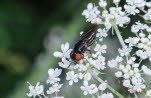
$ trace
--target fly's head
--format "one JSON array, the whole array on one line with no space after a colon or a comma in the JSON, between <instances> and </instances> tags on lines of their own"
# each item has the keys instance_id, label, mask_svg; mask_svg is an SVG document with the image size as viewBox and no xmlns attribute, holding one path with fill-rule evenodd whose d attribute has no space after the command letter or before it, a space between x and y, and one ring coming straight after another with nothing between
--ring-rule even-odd
<instances>
[{"instance_id":1,"label":"fly's head","mask_svg":"<svg viewBox=\"0 0 151 98\"><path fill-rule=\"evenodd\" d=\"M70 56L72 60L77 61L81 61L79 60L83 59L83 55L79 53L74 52L76 51L71 51Z\"/></svg>"}]
</instances>

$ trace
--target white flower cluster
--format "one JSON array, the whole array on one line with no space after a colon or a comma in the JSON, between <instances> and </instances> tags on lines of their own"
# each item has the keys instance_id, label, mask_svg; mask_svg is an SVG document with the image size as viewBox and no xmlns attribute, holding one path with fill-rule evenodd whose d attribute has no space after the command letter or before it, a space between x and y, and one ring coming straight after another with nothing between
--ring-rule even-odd
<instances>
[{"instance_id":1,"label":"white flower cluster","mask_svg":"<svg viewBox=\"0 0 151 98\"><path fill-rule=\"evenodd\" d=\"M101 24L102 21L99 17L100 11L99 11L97 6L95 6L91 3L90 2L87 6L87 9L83 11L82 15L84 15L87 20L85 21L93 23Z\"/></svg>"},{"instance_id":2,"label":"white flower cluster","mask_svg":"<svg viewBox=\"0 0 151 98\"><path fill-rule=\"evenodd\" d=\"M142 66L142 70L139 69L140 65L139 63L134 63L136 62L136 58L135 57L131 57L125 64L124 62L122 58L123 57L118 57L114 60L114 59L110 61L108 61L108 66L112 68L116 68L118 70L115 74L116 77L118 78L122 78L123 80L123 86L127 87L131 93L142 92L146 87L145 82L142 76L141 75L142 73L147 74L151 74L151 70L150 70L144 65ZM112 62L114 61L114 63Z\"/></svg>"},{"instance_id":3,"label":"white flower cluster","mask_svg":"<svg viewBox=\"0 0 151 98\"><path fill-rule=\"evenodd\" d=\"M118 50L121 56L128 56L132 49L132 47L124 46L123 45L122 49L118 48L120 49Z\"/></svg>"},{"instance_id":4,"label":"white flower cluster","mask_svg":"<svg viewBox=\"0 0 151 98\"><path fill-rule=\"evenodd\" d=\"M61 47L62 52L56 51L55 53L54 51L54 56L56 57L63 58L61 59L65 58L69 59L70 57L70 55L69 55L72 50L73 49L69 49L69 43L64 43L66 44L62 44Z\"/></svg>"},{"instance_id":5,"label":"white flower cluster","mask_svg":"<svg viewBox=\"0 0 151 98\"><path fill-rule=\"evenodd\" d=\"M135 6L139 8L142 8L143 9L146 4L146 0L126 0L126 2L130 5Z\"/></svg>"},{"instance_id":6,"label":"white flower cluster","mask_svg":"<svg viewBox=\"0 0 151 98\"><path fill-rule=\"evenodd\" d=\"M151 8L149 9L148 10L146 13L143 17L146 21L151 21Z\"/></svg>"},{"instance_id":7,"label":"white flower cluster","mask_svg":"<svg viewBox=\"0 0 151 98\"><path fill-rule=\"evenodd\" d=\"M69 85L72 85L79 82L79 80L83 80L83 86L80 87L81 89L84 93L84 95L88 95L89 94L95 96L95 95L100 98L100 97L103 98L108 97L106 96L113 98L113 97L112 93L105 93L100 95L96 94L100 91L102 92L106 90L107 86L107 83L105 82L101 83L98 87L97 84L90 84L89 86L89 81L91 81L93 77L93 73L94 74L98 75L100 70L104 70L106 68L105 65L105 57L102 55L106 53L107 46L105 44L103 45L98 44L98 41L94 49L95 52L93 52L91 57L87 51L84 55L84 59L79 61L80 62L74 62L70 59L70 55L71 49L69 49L69 43L62 44L61 47L62 52L57 52L59 51L54 52L54 56L60 58L61 60L62 61L57 64L62 68L66 68L65 69L69 70L66 74L66 80L69 81ZM51 86L46 92L49 96L49 94L53 95L52 94L60 92L60 88L61 88L63 84L59 84L60 80L59 76L61 75L62 69L55 68L57 69L49 69L48 72L49 77L48 75L47 83ZM43 90L41 87L41 92L38 91L33 89L30 89L29 97L36 96L40 96L41 98L41 94L44 98L48 98L44 95ZM106 32L103 33L101 32L96 33L98 34L97 38L98 38L100 42L102 38L107 36ZM57 96L55 97L57 98ZM60 98L59 96L58 98Z\"/></svg>"},{"instance_id":8,"label":"white flower cluster","mask_svg":"<svg viewBox=\"0 0 151 98\"><path fill-rule=\"evenodd\" d=\"M89 94L94 96L95 95L101 90L102 92L106 90L107 86L107 84L105 83L100 84L100 86L97 86L97 84L89 84L89 80L90 82L93 78L93 74L94 74L98 75L100 72L100 70L104 70L106 68L105 66L106 62L105 61L105 57L103 55L106 53L107 45L103 44L105 45L98 44L100 43L97 41L96 40L96 44L94 48L94 53L85 52L84 54L84 58L81 60L77 62L72 61L69 57L70 56L68 52L70 51L71 53L71 49L69 49L69 43L62 44L61 47L62 52L54 52L54 56L60 58L61 60L62 61L58 63L60 67L64 68L68 70L69 70L66 74L66 79L69 83L69 85L74 85L72 84L77 83L82 80L83 82L83 86L80 87L81 89L84 93L84 95L88 95ZM97 39L102 42L103 40L103 38L107 37L107 30L105 29L100 29L99 27L98 31L97 36L96 34ZM92 6L94 5L88 4L88 10L85 10L84 13L85 13L89 10L93 11L89 14L95 13L97 8ZM112 93L103 93L105 94L101 96L111 96L113 97ZM92 19L92 17L89 17L89 19ZM98 95L98 97L100 96L102 95ZM106 97L102 97L100 98L104 98ZM95 19L96 17L93 16ZM80 35L82 33L81 31ZM58 79L53 79L56 80ZM100 88L103 87L105 88ZM93 15L89 15L91 16Z\"/></svg>"},{"instance_id":9,"label":"white flower cluster","mask_svg":"<svg viewBox=\"0 0 151 98\"><path fill-rule=\"evenodd\" d=\"M146 93L146 95L150 98L151 96L151 90L148 90Z\"/></svg>"},{"instance_id":10,"label":"white flower cluster","mask_svg":"<svg viewBox=\"0 0 151 98\"><path fill-rule=\"evenodd\" d=\"M100 42L103 41L104 36L105 37L107 37L107 31L108 30L104 29L99 28L98 31L98 33L96 35L97 39L98 37Z\"/></svg>"},{"instance_id":11,"label":"white flower cluster","mask_svg":"<svg viewBox=\"0 0 151 98\"><path fill-rule=\"evenodd\" d=\"M90 94L91 95L97 93L100 89L101 92L105 91L107 87L107 83L105 83L105 82L99 85L99 87L96 86L96 84L92 84L90 85L89 86L88 81L84 81L83 84L84 85L80 87L81 89L84 93L84 95ZM104 93L101 95L97 97L99 98L114 98L113 94L111 93Z\"/></svg>"},{"instance_id":12,"label":"white flower cluster","mask_svg":"<svg viewBox=\"0 0 151 98\"><path fill-rule=\"evenodd\" d=\"M62 70L57 68L55 69L49 69L48 72L49 76L47 81L48 85L49 83L51 87L49 87L49 89L45 92L49 95L50 94L54 94L55 92L56 96L58 92L60 92L60 90L63 84L59 84L60 78L59 77L62 71ZM35 98L37 96L41 98L48 98L44 93L44 86L42 85L40 85L39 81L34 88L34 86L32 86L28 81L29 85L29 90L30 90L28 94L27 92L27 96L30 97L34 97ZM57 96L55 97L58 98L62 98Z\"/></svg>"},{"instance_id":13,"label":"white flower cluster","mask_svg":"<svg viewBox=\"0 0 151 98\"><path fill-rule=\"evenodd\" d=\"M82 60L81 60L75 64L75 62L71 61L71 59L70 58L66 59L65 58L66 62L62 63L59 62L59 66L63 68L65 68L69 70L66 74L66 80L70 81L69 82L69 85L73 85L73 83L76 83L80 81L78 80L83 80L83 86L80 87L81 89L84 93L84 95L91 94L89 95L93 95L96 94L99 90L103 91L107 88L107 84L105 83L99 85L99 87L98 88L96 84L91 84L89 85L88 81L92 80L92 73L97 72L101 71L99 70L104 70L106 68L105 65L106 64L105 61L105 56L104 58L103 54L106 53L107 46L105 45L96 44L95 48L94 49L95 53L92 53L92 57L90 57L87 53L87 51L84 55L84 59ZM105 37L107 36L106 32L102 33L103 32L99 32L97 37L100 39L101 39L103 38L101 37ZM61 58L56 54L59 52L54 52L54 56ZM114 97L113 96L110 92L109 95L107 94L103 95L105 96L110 96ZM69 44L67 42L66 44L62 44L62 46L65 46ZM61 57L62 61L64 60L64 56ZM66 48L68 50L65 51L69 51L69 47L68 45L68 49ZM60 47L63 48L65 47ZM56 80L58 79L53 79ZM103 40L99 40L101 41ZM65 66L67 67L64 67Z\"/></svg>"},{"instance_id":14,"label":"white flower cluster","mask_svg":"<svg viewBox=\"0 0 151 98\"><path fill-rule=\"evenodd\" d=\"M135 8L137 7L135 6L129 5L125 5L125 7L124 5L125 11L122 11L122 7L119 7L118 4L120 1L121 0L114 0L113 3L117 6L113 7L110 7L109 10L106 9L107 3L105 0L100 0L99 5L102 9L103 7L103 11L101 12L97 9L95 9L99 7L93 5L92 3L89 3L86 10L83 11L82 15L84 15L87 21L93 23L99 24L103 24L106 28L107 30L111 28L112 26L117 25L121 27L125 26L123 25L128 23L130 22L130 18L128 16L131 14L136 15L134 14L139 13L139 10ZM94 11L90 10L90 8L92 9L93 7L94 6L95 11L99 13L94 13ZM92 18L94 19L91 18L93 17L88 16L91 14L94 14L90 16L96 16Z\"/></svg>"},{"instance_id":15,"label":"white flower cluster","mask_svg":"<svg viewBox=\"0 0 151 98\"><path fill-rule=\"evenodd\" d=\"M69 49L69 43L64 43L66 44L62 44L61 47L62 52L57 52L59 51L54 52L54 56L62 59L62 60L63 61L58 63L60 67L64 68L68 68L70 64L71 60L70 57L70 53L72 50L73 49Z\"/></svg>"},{"instance_id":16,"label":"white flower cluster","mask_svg":"<svg viewBox=\"0 0 151 98\"><path fill-rule=\"evenodd\" d=\"M116 68L115 76L121 79L124 87L128 88L129 92L134 94L137 98L137 93L144 92L147 94L145 96L151 97L151 90L145 89L148 88L145 80L142 74L149 76L151 76L151 71L150 67L145 64L141 64L143 60L148 59L151 61L151 27L146 24L144 24L139 21L132 25L131 30L136 36L134 37L129 37L124 40L118 27L124 27L132 21L130 15L138 15L143 18L147 24L151 21L151 2L147 2L146 0L126 0L124 6L120 6L119 4L121 0L113 0L114 6L108 8L106 0L99 0L98 6L92 3L88 4L86 9L81 14L86 17L86 22L90 22L93 24L103 25L104 28L98 28L96 35L96 41L93 49L89 48L91 50L93 50L92 53L86 51L83 55L84 58L81 60L76 62L70 59L70 54L72 50L69 47L69 43L61 44L61 52L58 51L54 52L54 56L62 60L58 63L59 67L67 70L66 75L66 79L69 85L72 85L82 80L83 84L80 88L83 92L84 95L90 95L94 98L113 98L113 93L120 98L124 98L123 95L117 92L110 86L100 78L98 76L106 67L106 59L104 55L107 53L107 44L100 44L108 34L107 34L110 29L112 29L112 34L116 34L118 39L122 46L122 48L119 48L118 51L120 55L113 59L108 61L107 64L110 68ZM48 72L49 76L47 82L50 86L46 93L48 94L57 94L60 90L63 84L58 83L62 80L58 77L61 75L62 69L55 68L57 69L49 69ZM47 98L44 93L44 87L38 82L35 87L29 84L29 93L26 95L30 97L35 97L37 96ZM55 98L64 98L60 96L58 96L52 96ZM94 79L98 81L100 85L94 81ZM109 89L112 93L110 93L105 89ZM103 10L101 11L99 10L99 6ZM80 32L80 36L81 34L84 32Z\"/></svg>"},{"instance_id":17,"label":"white flower cluster","mask_svg":"<svg viewBox=\"0 0 151 98\"><path fill-rule=\"evenodd\" d=\"M137 22L135 26L134 24L132 27L132 32L136 34L137 37L130 37L124 41L129 44L130 47L137 47L138 49L135 54L143 60L149 58L150 61L151 59L151 38L150 31L151 33L151 27L147 26L146 24L142 24L139 22ZM150 33L148 35L147 35L143 32L146 31Z\"/></svg>"},{"instance_id":18,"label":"white flower cluster","mask_svg":"<svg viewBox=\"0 0 151 98\"><path fill-rule=\"evenodd\" d=\"M47 89L47 94L51 94L60 92L60 88L61 88L63 84L59 84L60 78L59 77L62 71L62 69L61 69L55 68L57 69L49 69L48 72L48 76L49 74L48 78L47 83L51 85L51 87L49 87L48 91Z\"/></svg>"},{"instance_id":19,"label":"white flower cluster","mask_svg":"<svg viewBox=\"0 0 151 98\"><path fill-rule=\"evenodd\" d=\"M27 92L27 96L30 97L34 97L35 98L37 96L42 96L40 95L45 96L44 93L44 86L42 84L41 86L39 82L35 85L37 86L33 86L28 82L27 82L29 85L29 90L30 90L28 94Z\"/></svg>"},{"instance_id":20,"label":"white flower cluster","mask_svg":"<svg viewBox=\"0 0 151 98\"><path fill-rule=\"evenodd\" d=\"M126 0L126 1L129 6L127 8L131 10L134 10L132 11L138 13L141 11L137 10L139 9L144 12L145 14L141 16L145 19L143 20L150 21L151 21L151 2L147 2L146 0ZM146 12L145 8L145 6L148 10ZM131 13L134 14L136 13ZM136 9L137 7L138 9Z\"/></svg>"}]
</instances>

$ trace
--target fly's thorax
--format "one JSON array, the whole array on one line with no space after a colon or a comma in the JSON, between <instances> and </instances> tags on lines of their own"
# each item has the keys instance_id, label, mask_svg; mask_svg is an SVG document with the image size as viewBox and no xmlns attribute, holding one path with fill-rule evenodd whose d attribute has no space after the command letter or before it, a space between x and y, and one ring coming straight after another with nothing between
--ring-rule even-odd
<instances>
[{"instance_id":1,"label":"fly's thorax","mask_svg":"<svg viewBox=\"0 0 151 98\"><path fill-rule=\"evenodd\" d=\"M80 54L84 53L87 47L86 46L86 45L85 41L79 41L75 46L74 50L76 53L80 53Z\"/></svg>"}]
</instances>

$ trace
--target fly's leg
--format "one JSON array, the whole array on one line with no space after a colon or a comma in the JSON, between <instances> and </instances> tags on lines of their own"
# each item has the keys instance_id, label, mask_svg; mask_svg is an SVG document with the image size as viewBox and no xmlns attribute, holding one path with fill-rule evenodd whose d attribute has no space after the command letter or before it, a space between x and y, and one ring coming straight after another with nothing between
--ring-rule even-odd
<instances>
[{"instance_id":1,"label":"fly's leg","mask_svg":"<svg viewBox=\"0 0 151 98\"><path fill-rule=\"evenodd\" d=\"M96 59L97 58L93 57L91 50L87 49L86 52L87 50L90 54L92 59Z\"/></svg>"},{"instance_id":2,"label":"fly's leg","mask_svg":"<svg viewBox=\"0 0 151 98\"><path fill-rule=\"evenodd\" d=\"M88 51L90 54L92 59L93 58L94 59L92 55L92 54L91 50L87 49L85 50Z\"/></svg>"},{"instance_id":3,"label":"fly's leg","mask_svg":"<svg viewBox=\"0 0 151 98\"><path fill-rule=\"evenodd\" d=\"M92 54L91 50L87 49L85 50L88 51L92 56Z\"/></svg>"},{"instance_id":4,"label":"fly's leg","mask_svg":"<svg viewBox=\"0 0 151 98\"><path fill-rule=\"evenodd\" d=\"M83 59L84 58L84 54L82 54Z\"/></svg>"}]
</instances>

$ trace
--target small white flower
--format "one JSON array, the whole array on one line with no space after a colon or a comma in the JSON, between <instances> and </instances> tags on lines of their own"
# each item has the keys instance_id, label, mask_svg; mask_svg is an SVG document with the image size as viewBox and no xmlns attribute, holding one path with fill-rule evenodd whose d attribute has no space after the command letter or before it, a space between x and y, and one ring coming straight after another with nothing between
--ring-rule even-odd
<instances>
[{"instance_id":1,"label":"small white flower","mask_svg":"<svg viewBox=\"0 0 151 98\"><path fill-rule=\"evenodd\" d=\"M86 71L89 66L89 63L86 63L85 65L81 63L82 64L78 64L74 65L74 69L76 69L81 72L82 71Z\"/></svg>"},{"instance_id":2,"label":"small white flower","mask_svg":"<svg viewBox=\"0 0 151 98\"><path fill-rule=\"evenodd\" d=\"M95 51L99 54L104 53L106 53L107 46L106 45L102 45L102 47L100 44L96 44L96 48L95 46L94 51Z\"/></svg>"},{"instance_id":3,"label":"small white flower","mask_svg":"<svg viewBox=\"0 0 151 98\"><path fill-rule=\"evenodd\" d=\"M144 73L151 76L151 68L150 70L147 66L143 65L141 69L142 69Z\"/></svg>"},{"instance_id":4,"label":"small white flower","mask_svg":"<svg viewBox=\"0 0 151 98\"><path fill-rule=\"evenodd\" d=\"M131 5L135 5L136 7L143 8L145 6L146 2L145 0L126 0L127 3Z\"/></svg>"},{"instance_id":5,"label":"small white flower","mask_svg":"<svg viewBox=\"0 0 151 98\"><path fill-rule=\"evenodd\" d=\"M126 68L121 70L124 72L122 73L128 73L128 69Z\"/></svg>"},{"instance_id":6,"label":"small white flower","mask_svg":"<svg viewBox=\"0 0 151 98\"><path fill-rule=\"evenodd\" d=\"M130 80L124 80L123 82L123 86L128 87L130 86Z\"/></svg>"},{"instance_id":7,"label":"small white flower","mask_svg":"<svg viewBox=\"0 0 151 98\"><path fill-rule=\"evenodd\" d=\"M82 12L82 15L85 16L87 22L95 23L100 24L102 23L102 21L99 17L100 11L99 11L97 6L95 6L91 3L90 2L87 6L87 9Z\"/></svg>"},{"instance_id":8,"label":"small white flower","mask_svg":"<svg viewBox=\"0 0 151 98\"><path fill-rule=\"evenodd\" d=\"M106 29L109 30L112 26L112 22L111 24L109 18L106 18L104 24ZM103 15L101 16L105 16L107 15Z\"/></svg>"},{"instance_id":9,"label":"small white flower","mask_svg":"<svg viewBox=\"0 0 151 98\"><path fill-rule=\"evenodd\" d=\"M69 80L69 85L73 85L73 82L77 83L78 81L78 74L75 74L74 71L68 71L70 72L66 73L67 77L66 75L66 80Z\"/></svg>"},{"instance_id":10,"label":"small white flower","mask_svg":"<svg viewBox=\"0 0 151 98\"><path fill-rule=\"evenodd\" d=\"M126 56L131 52L132 48L133 47L123 46L123 48L118 50L121 56Z\"/></svg>"},{"instance_id":11,"label":"small white flower","mask_svg":"<svg viewBox=\"0 0 151 98\"><path fill-rule=\"evenodd\" d=\"M132 80L131 80L134 85L140 85L142 83L142 79L140 78L132 77Z\"/></svg>"},{"instance_id":12,"label":"small white flower","mask_svg":"<svg viewBox=\"0 0 151 98\"><path fill-rule=\"evenodd\" d=\"M138 43L137 47L140 49L142 49L143 48L145 44L141 43Z\"/></svg>"},{"instance_id":13,"label":"small white flower","mask_svg":"<svg viewBox=\"0 0 151 98\"><path fill-rule=\"evenodd\" d=\"M99 85L98 89L102 91L104 91L107 87L107 83L103 83Z\"/></svg>"},{"instance_id":14,"label":"small white flower","mask_svg":"<svg viewBox=\"0 0 151 98\"><path fill-rule=\"evenodd\" d=\"M84 76L83 73L79 73L78 77L79 75L79 79L83 79Z\"/></svg>"},{"instance_id":15,"label":"small white flower","mask_svg":"<svg viewBox=\"0 0 151 98\"><path fill-rule=\"evenodd\" d=\"M66 59L67 58L62 58L62 62L60 62L58 63L60 67L64 68L68 68L71 62Z\"/></svg>"},{"instance_id":16,"label":"small white flower","mask_svg":"<svg viewBox=\"0 0 151 98\"><path fill-rule=\"evenodd\" d=\"M99 4L100 6L100 7L104 8L108 5L107 4L106 0L100 0Z\"/></svg>"},{"instance_id":17,"label":"small white flower","mask_svg":"<svg viewBox=\"0 0 151 98\"><path fill-rule=\"evenodd\" d=\"M124 41L129 44L129 47L134 46L139 42L140 38L136 37L130 37Z\"/></svg>"},{"instance_id":18,"label":"small white flower","mask_svg":"<svg viewBox=\"0 0 151 98\"><path fill-rule=\"evenodd\" d=\"M140 64L136 63L131 66L135 67L139 67L139 65Z\"/></svg>"},{"instance_id":19,"label":"small white flower","mask_svg":"<svg viewBox=\"0 0 151 98\"><path fill-rule=\"evenodd\" d=\"M47 83L51 84L55 84L53 83L60 81L60 77L59 79L58 75L59 77L62 71L62 69L55 68L57 69L49 69L48 72L49 77L48 78Z\"/></svg>"},{"instance_id":20,"label":"small white flower","mask_svg":"<svg viewBox=\"0 0 151 98\"><path fill-rule=\"evenodd\" d=\"M98 37L100 42L104 40L102 39L105 37L107 37L107 32L105 28L104 29L100 29L99 27L98 32L96 35L96 37Z\"/></svg>"},{"instance_id":21,"label":"small white flower","mask_svg":"<svg viewBox=\"0 0 151 98\"><path fill-rule=\"evenodd\" d=\"M33 86L28 82L27 82L29 85L29 91L30 89L29 93L27 93L28 98L29 97L32 97L33 95L34 98L39 95L43 94L44 88L42 84L41 86L39 81L34 88L34 86Z\"/></svg>"},{"instance_id":22,"label":"small white flower","mask_svg":"<svg viewBox=\"0 0 151 98\"><path fill-rule=\"evenodd\" d=\"M144 33L139 33L139 35L142 39L143 38L146 36Z\"/></svg>"},{"instance_id":23,"label":"small white flower","mask_svg":"<svg viewBox=\"0 0 151 98\"><path fill-rule=\"evenodd\" d=\"M61 47L62 52L57 52L59 51L54 52L54 56L57 57L62 58L66 57L64 58L70 58L70 53L72 49L69 49L69 43L64 43L66 44L62 44Z\"/></svg>"},{"instance_id":24,"label":"small white flower","mask_svg":"<svg viewBox=\"0 0 151 98\"><path fill-rule=\"evenodd\" d=\"M151 27L149 27L145 30L148 32L151 32Z\"/></svg>"},{"instance_id":25,"label":"small white flower","mask_svg":"<svg viewBox=\"0 0 151 98\"><path fill-rule=\"evenodd\" d=\"M125 66L121 64L119 66L120 71L121 70L125 69Z\"/></svg>"},{"instance_id":26,"label":"small white flower","mask_svg":"<svg viewBox=\"0 0 151 98\"><path fill-rule=\"evenodd\" d=\"M105 57L104 57L100 55L97 57L99 58L95 60L91 58L89 60L90 64L92 65L99 70L102 69L103 71L106 67L105 66Z\"/></svg>"},{"instance_id":27,"label":"small white flower","mask_svg":"<svg viewBox=\"0 0 151 98\"><path fill-rule=\"evenodd\" d=\"M114 3L116 4L120 2L120 0L113 0L113 4Z\"/></svg>"},{"instance_id":28,"label":"small white flower","mask_svg":"<svg viewBox=\"0 0 151 98\"><path fill-rule=\"evenodd\" d=\"M123 58L118 56L116 58L117 63L118 62L122 62L123 60Z\"/></svg>"},{"instance_id":29,"label":"small white flower","mask_svg":"<svg viewBox=\"0 0 151 98\"><path fill-rule=\"evenodd\" d=\"M139 51L136 51L136 55L142 59L146 59L148 56L146 52L141 50L137 50Z\"/></svg>"},{"instance_id":30,"label":"small white flower","mask_svg":"<svg viewBox=\"0 0 151 98\"><path fill-rule=\"evenodd\" d=\"M116 17L116 24L117 24L121 27L123 27L123 25L129 22L130 22L130 18L126 16L121 16L123 17L120 16L118 17ZM119 20L120 20L120 21L119 22Z\"/></svg>"},{"instance_id":31,"label":"small white flower","mask_svg":"<svg viewBox=\"0 0 151 98\"><path fill-rule=\"evenodd\" d=\"M139 69L138 68L134 68L134 72L137 73L139 72Z\"/></svg>"},{"instance_id":32,"label":"small white flower","mask_svg":"<svg viewBox=\"0 0 151 98\"><path fill-rule=\"evenodd\" d=\"M142 17L146 20L151 20L151 8L149 9L148 9L147 13Z\"/></svg>"},{"instance_id":33,"label":"small white flower","mask_svg":"<svg viewBox=\"0 0 151 98\"><path fill-rule=\"evenodd\" d=\"M111 68L117 67L118 65L117 61L115 60L112 60L108 61L108 66Z\"/></svg>"},{"instance_id":34,"label":"small white flower","mask_svg":"<svg viewBox=\"0 0 151 98\"><path fill-rule=\"evenodd\" d=\"M139 92L143 91L141 90L144 89L146 88L146 85L143 84L143 80L140 78L133 77L132 80L133 86L133 90Z\"/></svg>"},{"instance_id":35,"label":"small white flower","mask_svg":"<svg viewBox=\"0 0 151 98\"><path fill-rule=\"evenodd\" d=\"M137 59L135 57L131 57L127 62L127 64L134 64L134 61Z\"/></svg>"},{"instance_id":36,"label":"small white flower","mask_svg":"<svg viewBox=\"0 0 151 98\"><path fill-rule=\"evenodd\" d=\"M131 70L131 65L127 64L125 68L128 70Z\"/></svg>"},{"instance_id":37,"label":"small white flower","mask_svg":"<svg viewBox=\"0 0 151 98\"><path fill-rule=\"evenodd\" d=\"M123 76L124 79L129 79L130 77L129 73L125 73Z\"/></svg>"},{"instance_id":38,"label":"small white flower","mask_svg":"<svg viewBox=\"0 0 151 98\"><path fill-rule=\"evenodd\" d=\"M83 84L83 85L85 85L80 87L83 92L84 90L84 95L87 95L89 93L90 87L88 85L88 81L84 81Z\"/></svg>"},{"instance_id":39,"label":"small white flower","mask_svg":"<svg viewBox=\"0 0 151 98\"><path fill-rule=\"evenodd\" d=\"M130 70L129 73L130 76L133 76L134 75L134 71L132 70Z\"/></svg>"},{"instance_id":40,"label":"small white flower","mask_svg":"<svg viewBox=\"0 0 151 98\"><path fill-rule=\"evenodd\" d=\"M137 21L135 25L132 25L131 30L133 33L138 33L138 31L143 30L144 30L149 27L145 24L143 24L138 21L138 23Z\"/></svg>"},{"instance_id":41,"label":"small white flower","mask_svg":"<svg viewBox=\"0 0 151 98\"><path fill-rule=\"evenodd\" d=\"M61 88L63 84L56 83L51 86L53 87L49 87L48 91L47 89L47 94L52 94L58 92L60 92L60 88Z\"/></svg>"},{"instance_id":42,"label":"small white flower","mask_svg":"<svg viewBox=\"0 0 151 98\"><path fill-rule=\"evenodd\" d=\"M141 12L137 9L136 8L135 4L134 6L128 5L124 5L124 7L127 13L134 15L137 15L135 14Z\"/></svg>"},{"instance_id":43,"label":"small white flower","mask_svg":"<svg viewBox=\"0 0 151 98\"><path fill-rule=\"evenodd\" d=\"M115 76L119 78L120 77L122 77L122 72L121 71L117 71L115 74Z\"/></svg>"},{"instance_id":44,"label":"small white flower","mask_svg":"<svg viewBox=\"0 0 151 98\"><path fill-rule=\"evenodd\" d=\"M151 7L151 2L146 2L146 6L149 7Z\"/></svg>"},{"instance_id":45,"label":"small white flower","mask_svg":"<svg viewBox=\"0 0 151 98\"><path fill-rule=\"evenodd\" d=\"M89 81L84 81L83 84L84 85L80 87L81 89L84 93L84 95L91 94L95 94L98 90L98 89L95 84L91 84L89 87L88 82Z\"/></svg>"},{"instance_id":46,"label":"small white flower","mask_svg":"<svg viewBox=\"0 0 151 98\"><path fill-rule=\"evenodd\" d=\"M99 97L97 98L114 98L113 94L111 93L105 93L103 94Z\"/></svg>"},{"instance_id":47,"label":"small white flower","mask_svg":"<svg viewBox=\"0 0 151 98\"><path fill-rule=\"evenodd\" d=\"M84 80L88 81L91 80L92 76L91 75L88 71L84 76Z\"/></svg>"},{"instance_id":48,"label":"small white flower","mask_svg":"<svg viewBox=\"0 0 151 98\"><path fill-rule=\"evenodd\" d=\"M147 96L150 97L151 97L151 90L148 90L146 93Z\"/></svg>"}]
</instances>

